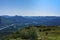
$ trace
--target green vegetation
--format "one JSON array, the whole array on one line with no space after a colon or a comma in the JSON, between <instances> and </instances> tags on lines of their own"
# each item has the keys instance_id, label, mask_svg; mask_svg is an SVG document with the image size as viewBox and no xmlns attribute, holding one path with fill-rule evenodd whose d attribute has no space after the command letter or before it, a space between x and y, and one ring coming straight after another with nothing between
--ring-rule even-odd
<instances>
[{"instance_id":1,"label":"green vegetation","mask_svg":"<svg viewBox=\"0 0 60 40\"><path fill-rule=\"evenodd\" d=\"M60 27L54 26L50 27L44 26L37 26L39 27L35 26L30 26L32 27L26 27L17 31L13 32L12 33L7 35L3 37L2 36L2 40L60 40Z\"/></svg>"}]
</instances>

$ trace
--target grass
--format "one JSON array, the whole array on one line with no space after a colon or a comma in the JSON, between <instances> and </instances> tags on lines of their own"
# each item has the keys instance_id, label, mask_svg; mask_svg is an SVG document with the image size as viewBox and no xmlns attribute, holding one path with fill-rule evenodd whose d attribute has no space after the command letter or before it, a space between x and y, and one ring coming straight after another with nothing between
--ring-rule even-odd
<instances>
[{"instance_id":1,"label":"grass","mask_svg":"<svg viewBox=\"0 0 60 40\"><path fill-rule=\"evenodd\" d=\"M51 30L42 32L40 32L40 34L42 38L42 40L46 40L44 39L49 40L60 40L60 27L47 27L43 28L39 28L42 30L47 29L51 29ZM47 35L46 36L46 32L49 34Z\"/></svg>"}]
</instances>

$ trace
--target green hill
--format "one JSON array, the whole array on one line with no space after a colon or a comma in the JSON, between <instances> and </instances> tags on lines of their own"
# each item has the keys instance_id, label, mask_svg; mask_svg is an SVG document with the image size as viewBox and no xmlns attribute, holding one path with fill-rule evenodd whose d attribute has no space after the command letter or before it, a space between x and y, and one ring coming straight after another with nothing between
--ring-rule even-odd
<instances>
[{"instance_id":1,"label":"green hill","mask_svg":"<svg viewBox=\"0 0 60 40\"><path fill-rule=\"evenodd\" d=\"M39 27L35 26L30 26L32 27L26 27L17 31L11 33L7 35L2 37L1 40L60 40L60 27L55 26L51 27L43 26L37 26Z\"/></svg>"}]
</instances>

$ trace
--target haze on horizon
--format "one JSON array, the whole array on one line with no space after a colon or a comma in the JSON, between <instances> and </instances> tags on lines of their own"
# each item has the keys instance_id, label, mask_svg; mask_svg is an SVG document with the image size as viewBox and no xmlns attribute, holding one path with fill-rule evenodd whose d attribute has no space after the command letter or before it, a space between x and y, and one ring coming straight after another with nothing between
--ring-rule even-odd
<instances>
[{"instance_id":1,"label":"haze on horizon","mask_svg":"<svg viewBox=\"0 0 60 40\"><path fill-rule=\"evenodd\" d=\"M11 16L15 15L28 16L60 16L60 0L0 0L0 15L11 15Z\"/></svg>"}]
</instances>

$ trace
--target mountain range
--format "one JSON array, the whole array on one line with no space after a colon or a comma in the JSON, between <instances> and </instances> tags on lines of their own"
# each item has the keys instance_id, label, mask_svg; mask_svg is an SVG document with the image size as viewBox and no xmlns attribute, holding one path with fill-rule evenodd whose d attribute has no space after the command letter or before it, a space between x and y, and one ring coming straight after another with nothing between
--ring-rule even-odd
<instances>
[{"instance_id":1,"label":"mountain range","mask_svg":"<svg viewBox=\"0 0 60 40\"><path fill-rule=\"evenodd\" d=\"M46 26L60 26L60 17L58 16L0 16L0 32L1 30L6 31L17 30L26 26L32 26L30 25L41 26L39 25Z\"/></svg>"}]
</instances>

